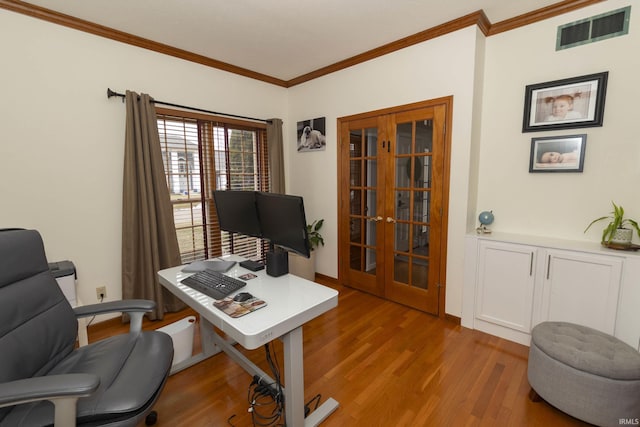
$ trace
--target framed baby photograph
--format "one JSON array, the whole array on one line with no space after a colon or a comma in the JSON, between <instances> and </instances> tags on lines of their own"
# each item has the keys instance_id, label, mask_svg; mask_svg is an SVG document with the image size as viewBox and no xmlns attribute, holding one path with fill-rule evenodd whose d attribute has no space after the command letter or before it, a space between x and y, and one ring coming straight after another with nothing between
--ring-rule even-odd
<instances>
[{"instance_id":1,"label":"framed baby photograph","mask_svg":"<svg viewBox=\"0 0 640 427\"><path fill-rule=\"evenodd\" d=\"M587 135L585 134L564 136L532 138L531 145L529 172L582 172L583 168L585 153Z\"/></svg>"},{"instance_id":2,"label":"framed baby photograph","mask_svg":"<svg viewBox=\"0 0 640 427\"><path fill-rule=\"evenodd\" d=\"M603 126L603 119L608 72L602 72L583 76L529 85L525 89L525 100L523 122L523 132Z\"/></svg>"}]
</instances>

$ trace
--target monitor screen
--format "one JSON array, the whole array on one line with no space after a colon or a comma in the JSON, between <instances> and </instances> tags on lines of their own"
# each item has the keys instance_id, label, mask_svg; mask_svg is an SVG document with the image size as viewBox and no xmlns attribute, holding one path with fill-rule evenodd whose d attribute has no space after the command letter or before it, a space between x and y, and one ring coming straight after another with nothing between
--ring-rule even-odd
<instances>
[{"instance_id":1,"label":"monitor screen","mask_svg":"<svg viewBox=\"0 0 640 427\"><path fill-rule=\"evenodd\" d=\"M256 201L259 220L263 238L268 240L273 244L306 257L310 257L310 252L308 240L303 198L299 196L260 192L256 194Z\"/></svg>"},{"instance_id":2,"label":"monitor screen","mask_svg":"<svg viewBox=\"0 0 640 427\"><path fill-rule=\"evenodd\" d=\"M214 201L221 230L242 234L255 237L262 237L261 230L256 209L256 191L225 190L227 191L215 190L213 194Z\"/></svg>"}]
</instances>

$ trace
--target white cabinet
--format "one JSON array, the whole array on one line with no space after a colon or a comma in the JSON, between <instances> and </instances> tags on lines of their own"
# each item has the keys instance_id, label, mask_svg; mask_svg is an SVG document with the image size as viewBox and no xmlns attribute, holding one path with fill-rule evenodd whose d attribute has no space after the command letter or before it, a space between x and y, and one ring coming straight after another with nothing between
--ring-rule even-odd
<instances>
[{"instance_id":1,"label":"white cabinet","mask_svg":"<svg viewBox=\"0 0 640 427\"><path fill-rule=\"evenodd\" d=\"M544 277L539 321L550 320L567 321L591 327L610 334L614 333L623 261L622 259L614 256L598 255L551 249L546 249L546 273Z\"/></svg>"},{"instance_id":2,"label":"white cabinet","mask_svg":"<svg viewBox=\"0 0 640 427\"><path fill-rule=\"evenodd\" d=\"M534 268L536 248L524 245L510 244L499 242L481 241L478 246L478 271L477 294L475 310L476 318L527 333L531 330L534 283Z\"/></svg>"},{"instance_id":3,"label":"white cabinet","mask_svg":"<svg viewBox=\"0 0 640 427\"><path fill-rule=\"evenodd\" d=\"M528 345L530 341L530 331L537 324L546 320L561 320L585 325L619 337L634 347L638 346L640 330L638 310L633 308L640 306L640 301L624 300L623 295L638 296L640 292L634 292L640 281L637 275L640 258L637 253L621 252L604 249L590 242L576 242L547 239L530 236L494 235L467 235L465 250L465 267L463 299L462 326L473 328L517 342Z\"/></svg>"}]
</instances>

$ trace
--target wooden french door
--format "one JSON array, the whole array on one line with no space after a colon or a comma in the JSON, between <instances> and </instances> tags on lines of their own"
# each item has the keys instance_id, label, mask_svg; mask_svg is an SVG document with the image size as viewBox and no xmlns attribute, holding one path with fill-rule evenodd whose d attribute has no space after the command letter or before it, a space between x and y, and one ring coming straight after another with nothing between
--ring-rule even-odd
<instances>
[{"instance_id":1,"label":"wooden french door","mask_svg":"<svg viewBox=\"0 0 640 427\"><path fill-rule=\"evenodd\" d=\"M445 162L448 157L444 130L451 98L444 99L339 119L340 130L339 153L339 279L340 283L437 315L443 310L443 290L446 259L446 197L445 190L448 186Z\"/></svg>"}]
</instances>

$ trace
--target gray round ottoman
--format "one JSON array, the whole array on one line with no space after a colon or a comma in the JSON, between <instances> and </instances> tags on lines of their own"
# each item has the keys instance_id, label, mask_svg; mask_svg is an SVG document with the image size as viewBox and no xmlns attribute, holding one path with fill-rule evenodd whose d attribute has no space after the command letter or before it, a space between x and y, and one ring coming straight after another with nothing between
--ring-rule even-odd
<instances>
[{"instance_id":1,"label":"gray round ottoman","mask_svg":"<svg viewBox=\"0 0 640 427\"><path fill-rule=\"evenodd\" d=\"M588 327L565 322L544 322L533 328L528 363L528 379L534 393L529 397L534 398L536 393L547 402L564 412L583 421L600 426L638 425L640 421L640 354L635 349L612 336Z\"/></svg>"}]
</instances>

